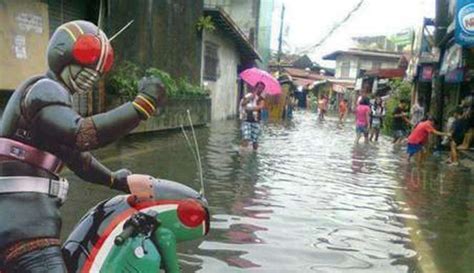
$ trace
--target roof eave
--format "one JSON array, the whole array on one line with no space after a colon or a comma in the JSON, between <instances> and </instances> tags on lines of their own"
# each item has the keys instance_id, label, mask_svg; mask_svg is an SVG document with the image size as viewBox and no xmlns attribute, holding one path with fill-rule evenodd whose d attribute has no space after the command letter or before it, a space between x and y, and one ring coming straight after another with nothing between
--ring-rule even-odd
<instances>
[{"instance_id":1,"label":"roof eave","mask_svg":"<svg viewBox=\"0 0 474 273\"><path fill-rule=\"evenodd\" d=\"M227 32L231 35L231 39L235 42L240 53L246 58L254 60L256 59L261 61L262 59L260 55L256 49L252 45L243 32L226 12L219 8L215 8L206 7L204 10L204 15L211 16L216 24L223 30Z\"/></svg>"}]
</instances>

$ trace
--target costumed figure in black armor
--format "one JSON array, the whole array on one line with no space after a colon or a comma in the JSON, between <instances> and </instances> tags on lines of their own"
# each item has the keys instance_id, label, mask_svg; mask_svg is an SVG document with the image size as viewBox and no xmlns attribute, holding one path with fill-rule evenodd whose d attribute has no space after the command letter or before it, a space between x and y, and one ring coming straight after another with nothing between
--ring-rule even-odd
<instances>
[{"instance_id":1,"label":"costumed figure in black armor","mask_svg":"<svg viewBox=\"0 0 474 273\"><path fill-rule=\"evenodd\" d=\"M67 272L61 254L59 238L61 225L59 209L65 199L69 183L58 175L63 163L83 180L126 192L135 187L132 183L147 183L143 181L137 182L130 178L131 173L127 170L110 171L88 152L108 144L127 134L142 121L150 117L163 100L165 93L163 86L158 78L145 78L140 81L138 88L139 93L135 100L107 112L84 118L72 108L72 94L91 91L95 83L110 70L114 57L113 50L106 35L92 23L84 21L73 21L61 25L54 33L48 45L47 56L49 69L45 75L32 77L20 85L13 94L4 111L0 133L0 235L0 266L4 273L19 272L24 273Z\"/></svg>"}]
</instances>

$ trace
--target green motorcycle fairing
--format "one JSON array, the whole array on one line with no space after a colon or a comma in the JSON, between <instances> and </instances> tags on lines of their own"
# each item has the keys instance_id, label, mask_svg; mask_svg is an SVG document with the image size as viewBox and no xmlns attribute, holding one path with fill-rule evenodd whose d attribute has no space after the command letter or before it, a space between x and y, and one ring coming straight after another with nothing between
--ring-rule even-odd
<instances>
[{"instance_id":1,"label":"green motorcycle fairing","mask_svg":"<svg viewBox=\"0 0 474 273\"><path fill-rule=\"evenodd\" d=\"M113 272L158 272L159 268L163 268L168 273L179 273L178 259L176 251L176 244L183 241L194 240L202 237L209 231L209 215L204 202L193 198L182 198L157 200L136 205L129 204L127 195L121 195L99 204L88 212L81 220L64 244L63 253L69 272L76 273L102 272L106 273ZM138 212L156 215L159 225L157 229L150 234L138 234L129 238L123 245L115 245L114 240L123 230L124 223L133 215ZM169 187L171 181L167 181Z\"/></svg>"}]
</instances>

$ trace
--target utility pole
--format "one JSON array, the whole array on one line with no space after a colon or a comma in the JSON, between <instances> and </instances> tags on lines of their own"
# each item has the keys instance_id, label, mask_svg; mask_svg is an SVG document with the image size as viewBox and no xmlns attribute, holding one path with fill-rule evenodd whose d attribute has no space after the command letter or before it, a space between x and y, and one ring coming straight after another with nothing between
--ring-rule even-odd
<instances>
[{"instance_id":1,"label":"utility pole","mask_svg":"<svg viewBox=\"0 0 474 273\"><path fill-rule=\"evenodd\" d=\"M280 28L279 39L278 51L277 56L278 72L281 72L281 63L282 47L282 43L284 19L285 7L286 6L282 5L281 18Z\"/></svg>"},{"instance_id":2,"label":"utility pole","mask_svg":"<svg viewBox=\"0 0 474 273\"><path fill-rule=\"evenodd\" d=\"M435 67L433 74L432 89L432 98L431 102L432 106L430 110L431 115L436 118L439 126L442 126L444 97L443 94L443 81L440 74L441 61L440 59ZM443 41L445 36L446 36L448 23L448 0L436 0L436 15L435 24L436 28L435 33L435 45L436 49L441 57L442 50L440 49L446 41Z\"/></svg>"}]
</instances>

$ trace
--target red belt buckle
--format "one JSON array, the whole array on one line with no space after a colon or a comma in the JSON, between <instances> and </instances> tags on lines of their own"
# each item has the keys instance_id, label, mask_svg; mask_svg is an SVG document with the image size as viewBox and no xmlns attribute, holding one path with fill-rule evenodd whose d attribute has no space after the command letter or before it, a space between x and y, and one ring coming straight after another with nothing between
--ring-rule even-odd
<instances>
[{"instance_id":1,"label":"red belt buckle","mask_svg":"<svg viewBox=\"0 0 474 273\"><path fill-rule=\"evenodd\" d=\"M11 139L5 138L0 138L0 154L11 158L19 160L54 173L56 173L60 171L63 165L61 160L54 155L23 143Z\"/></svg>"}]
</instances>

